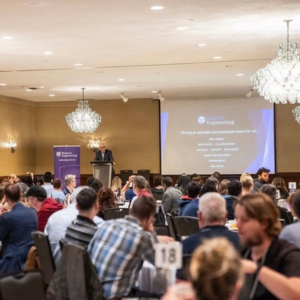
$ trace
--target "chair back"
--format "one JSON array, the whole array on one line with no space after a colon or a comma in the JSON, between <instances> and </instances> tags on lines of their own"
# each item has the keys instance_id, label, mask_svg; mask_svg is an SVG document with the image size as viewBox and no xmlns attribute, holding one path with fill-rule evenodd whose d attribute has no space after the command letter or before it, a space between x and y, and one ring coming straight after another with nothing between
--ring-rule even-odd
<instances>
[{"instance_id":1,"label":"chair back","mask_svg":"<svg viewBox=\"0 0 300 300\"><path fill-rule=\"evenodd\" d=\"M166 217L169 231L170 232L170 236L176 241L178 241L179 240L176 230L173 219L172 215L170 213L166 213Z\"/></svg>"},{"instance_id":2,"label":"chair back","mask_svg":"<svg viewBox=\"0 0 300 300\"><path fill-rule=\"evenodd\" d=\"M0 299L3 300L45 300L45 293L44 286L41 273L38 271L33 271L35 272L21 273L7 276L0 279L0 293L1 291Z\"/></svg>"},{"instance_id":3,"label":"chair back","mask_svg":"<svg viewBox=\"0 0 300 300\"><path fill-rule=\"evenodd\" d=\"M133 173L133 170L120 170L120 177L122 181L122 185L125 185L129 178Z\"/></svg>"},{"instance_id":4,"label":"chair back","mask_svg":"<svg viewBox=\"0 0 300 300\"><path fill-rule=\"evenodd\" d=\"M89 255L84 247L77 246L68 244L64 244L62 252L61 260L47 290L46 296L48 300L56 300L60 299L77 300L81 299L88 300L95 299L100 300L104 299L102 286L100 282L95 268L91 261Z\"/></svg>"},{"instance_id":5,"label":"chair back","mask_svg":"<svg viewBox=\"0 0 300 300\"><path fill-rule=\"evenodd\" d=\"M178 235L179 236L181 240L185 237L186 237L198 232L199 231L198 218L183 216L177 216L173 218L175 227Z\"/></svg>"},{"instance_id":6,"label":"chair back","mask_svg":"<svg viewBox=\"0 0 300 300\"><path fill-rule=\"evenodd\" d=\"M55 265L49 241L48 236L44 234L45 233L38 231L34 231L36 232L32 232L32 235L35 246L36 246L36 250L39 263L42 274L42 276L43 280L46 285L49 285L55 271Z\"/></svg>"},{"instance_id":7,"label":"chair back","mask_svg":"<svg viewBox=\"0 0 300 300\"><path fill-rule=\"evenodd\" d=\"M152 194L154 199L157 200L162 200L163 196L164 193L154 193Z\"/></svg>"},{"instance_id":8,"label":"chair back","mask_svg":"<svg viewBox=\"0 0 300 300\"><path fill-rule=\"evenodd\" d=\"M157 235L171 236L169 229L169 227L165 225L154 225L154 229Z\"/></svg>"},{"instance_id":9,"label":"chair back","mask_svg":"<svg viewBox=\"0 0 300 300\"><path fill-rule=\"evenodd\" d=\"M138 170L137 171L137 175L141 175L142 176L149 182L150 176L150 170L142 169Z\"/></svg>"},{"instance_id":10,"label":"chair back","mask_svg":"<svg viewBox=\"0 0 300 300\"><path fill-rule=\"evenodd\" d=\"M104 220L109 220L114 219L123 218L130 213L128 208L110 208L112 209L108 209L104 210Z\"/></svg>"}]
</instances>

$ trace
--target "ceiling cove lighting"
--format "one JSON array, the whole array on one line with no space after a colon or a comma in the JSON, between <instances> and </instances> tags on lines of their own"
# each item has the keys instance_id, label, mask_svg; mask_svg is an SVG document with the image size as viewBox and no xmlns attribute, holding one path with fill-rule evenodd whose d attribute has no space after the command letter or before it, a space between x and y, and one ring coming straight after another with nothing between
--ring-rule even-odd
<instances>
[{"instance_id":1,"label":"ceiling cove lighting","mask_svg":"<svg viewBox=\"0 0 300 300\"><path fill-rule=\"evenodd\" d=\"M95 131L98 127L101 122L102 117L97 113L93 111L92 110L89 105L88 100L84 100L84 92L85 88L82 88L82 99L78 100L78 105L77 109L73 112L65 116L65 119L68 125L73 132L87 133L91 133Z\"/></svg>"},{"instance_id":2,"label":"ceiling cove lighting","mask_svg":"<svg viewBox=\"0 0 300 300\"><path fill-rule=\"evenodd\" d=\"M7 40L11 40L14 38L11 36L3 36L2 39Z\"/></svg>"},{"instance_id":3,"label":"ceiling cove lighting","mask_svg":"<svg viewBox=\"0 0 300 300\"><path fill-rule=\"evenodd\" d=\"M222 59L222 57L220 56L216 56L214 57L213 58L213 59L218 60Z\"/></svg>"},{"instance_id":4,"label":"ceiling cove lighting","mask_svg":"<svg viewBox=\"0 0 300 300\"><path fill-rule=\"evenodd\" d=\"M204 47L208 45L205 43L199 43L198 46L200 47Z\"/></svg>"},{"instance_id":5,"label":"ceiling cove lighting","mask_svg":"<svg viewBox=\"0 0 300 300\"><path fill-rule=\"evenodd\" d=\"M289 23L293 20L284 20L287 25L287 44L280 44L277 53L277 57L272 60L265 68L260 69L252 75L250 79L260 95L270 102L276 104L283 103L281 104L292 103L290 104L300 103L300 72L299 51L296 43L291 43L289 39Z\"/></svg>"},{"instance_id":6,"label":"ceiling cove lighting","mask_svg":"<svg viewBox=\"0 0 300 300\"><path fill-rule=\"evenodd\" d=\"M45 51L44 54L45 55L52 55L53 53L49 51Z\"/></svg>"}]
</instances>

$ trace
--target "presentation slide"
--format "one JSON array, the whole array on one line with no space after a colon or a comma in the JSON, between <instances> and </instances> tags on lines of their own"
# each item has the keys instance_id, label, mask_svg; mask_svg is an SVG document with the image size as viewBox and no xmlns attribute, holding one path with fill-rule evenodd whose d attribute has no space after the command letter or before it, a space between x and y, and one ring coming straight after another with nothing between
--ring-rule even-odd
<instances>
[{"instance_id":1,"label":"presentation slide","mask_svg":"<svg viewBox=\"0 0 300 300\"><path fill-rule=\"evenodd\" d=\"M223 174L240 174L244 172L255 173L261 167L265 167L271 170L271 173L275 173L274 132L274 118L273 105L261 98L242 98L240 99L178 100L165 101L161 103L161 148L162 174L174 175L184 173L212 174L215 170Z\"/></svg>"}]
</instances>

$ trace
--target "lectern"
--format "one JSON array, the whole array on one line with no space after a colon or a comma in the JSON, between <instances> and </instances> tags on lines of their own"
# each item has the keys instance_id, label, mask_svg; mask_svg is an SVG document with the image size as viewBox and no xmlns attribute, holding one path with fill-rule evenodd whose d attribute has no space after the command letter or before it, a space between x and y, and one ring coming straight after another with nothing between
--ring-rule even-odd
<instances>
[{"instance_id":1,"label":"lectern","mask_svg":"<svg viewBox=\"0 0 300 300\"><path fill-rule=\"evenodd\" d=\"M91 161L92 168L93 172L93 177L101 180L103 184L103 186L111 187L111 183L112 177L111 179L112 173L112 163L108 161Z\"/></svg>"}]
</instances>

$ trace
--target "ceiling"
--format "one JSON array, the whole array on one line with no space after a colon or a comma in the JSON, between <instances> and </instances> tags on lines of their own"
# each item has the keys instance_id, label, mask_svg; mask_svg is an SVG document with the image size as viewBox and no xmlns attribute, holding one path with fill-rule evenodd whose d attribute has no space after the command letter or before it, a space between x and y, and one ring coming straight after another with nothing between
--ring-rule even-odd
<instances>
[{"instance_id":1,"label":"ceiling","mask_svg":"<svg viewBox=\"0 0 300 300\"><path fill-rule=\"evenodd\" d=\"M250 76L276 56L278 44L286 42L286 26L283 19L293 19L290 25L290 37L292 42L300 41L300 1L276 0L187 0L43 0L31 1L1 0L0 34L0 84L5 82L6 86L0 85L0 95L19 98L36 102L69 101L81 98L81 88L86 87L85 98L99 100L121 99L120 94L124 92L129 99L158 98L152 91L161 91L166 100L175 99L189 99L244 96L251 86ZM164 6L163 10L150 10L153 5ZM51 51L53 55L45 55L44 51ZM189 27L185 30L178 30L177 27ZM199 43L207 43L205 47L198 46ZM27 91L29 88L38 88L34 91ZM8 36L14 39L2 39ZM215 56L222 56L218 61Z\"/></svg>"}]
</instances>

